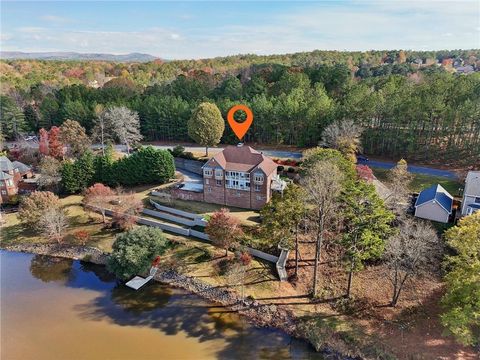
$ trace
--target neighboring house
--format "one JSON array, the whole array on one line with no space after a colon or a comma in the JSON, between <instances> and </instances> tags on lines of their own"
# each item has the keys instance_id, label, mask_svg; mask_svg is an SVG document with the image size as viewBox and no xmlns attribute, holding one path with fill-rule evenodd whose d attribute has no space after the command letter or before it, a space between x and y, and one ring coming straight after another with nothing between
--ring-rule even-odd
<instances>
[{"instance_id":1,"label":"neighboring house","mask_svg":"<svg viewBox=\"0 0 480 360\"><path fill-rule=\"evenodd\" d=\"M465 182L465 186L463 196L461 216L469 215L476 211L480 211L480 171L469 171L466 178Z\"/></svg>"},{"instance_id":2,"label":"neighboring house","mask_svg":"<svg viewBox=\"0 0 480 360\"><path fill-rule=\"evenodd\" d=\"M23 188L24 179L28 179L34 176L31 168L24 164L18 161L12 162L5 156L0 156L0 203L4 203L10 201L12 197L16 195L24 189L29 189L33 186L28 186Z\"/></svg>"},{"instance_id":3,"label":"neighboring house","mask_svg":"<svg viewBox=\"0 0 480 360\"><path fill-rule=\"evenodd\" d=\"M455 68L457 74L470 74L475 72L475 70L473 66L471 65L466 65L464 66L460 66Z\"/></svg>"},{"instance_id":4,"label":"neighboring house","mask_svg":"<svg viewBox=\"0 0 480 360\"><path fill-rule=\"evenodd\" d=\"M281 181L277 175L277 165L273 160L248 146L244 146L240 144L237 146L229 146L209 160L203 167L203 183L204 201L206 202L244 208L259 209L272 198L272 183L276 190L283 190Z\"/></svg>"},{"instance_id":5,"label":"neighboring house","mask_svg":"<svg viewBox=\"0 0 480 360\"><path fill-rule=\"evenodd\" d=\"M420 192L415 204L415 216L421 218L434 221L446 223L449 223L449 218L452 212L453 198L441 185L437 184Z\"/></svg>"}]
</instances>

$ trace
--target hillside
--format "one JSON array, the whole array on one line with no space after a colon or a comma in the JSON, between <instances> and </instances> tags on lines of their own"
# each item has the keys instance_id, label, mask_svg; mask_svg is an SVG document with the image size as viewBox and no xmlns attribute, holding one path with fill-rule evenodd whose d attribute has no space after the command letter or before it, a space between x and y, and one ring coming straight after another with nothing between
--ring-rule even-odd
<instances>
[{"instance_id":1,"label":"hillside","mask_svg":"<svg viewBox=\"0 0 480 360\"><path fill-rule=\"evenodd\" d=\"M157 59L157 57L148 54L136 53L132 53L121 55L101 53L88 53L66 52L27 52L5 51L0 51L0 59L9 60L45 60L68 61L72 60L79 61L97 61L126 62L148 62Z\"/></svg>"}]
</instances>

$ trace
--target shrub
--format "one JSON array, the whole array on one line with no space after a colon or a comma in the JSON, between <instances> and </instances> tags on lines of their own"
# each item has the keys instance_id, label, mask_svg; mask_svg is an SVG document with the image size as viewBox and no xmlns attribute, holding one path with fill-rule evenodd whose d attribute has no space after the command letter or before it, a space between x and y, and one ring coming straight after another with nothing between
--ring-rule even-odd
<instances>
[{"instance_id":1,"label":"shrub","mask_svg":"<svg viewBox=\"0 0 480 360\"><path fill-rule=\"evenodd\" d=\"M78 230L80 231L75 232L73 236L74 236L75 240L77 240L80 244L85 245L88 241L90 239L90 235L87 231L83 230Z\"/></svg>"},{"instance_id":2,"label":"shrub","mask_svg":"<svg viewBox=\"0 0 480 360\"><path fill-rule=\"evenodd\" d=\"M149 269L156 256L161 255L170 247L170 243L166 238L161 230L156 228L140 226L118 235L112 247L113 250L107 264L108 269L121 279L126 279L134 275L139 274L146 273Z\"/></svg>"},{"instance_id":3,"label":"shrub","mask_svg":"<svg viewBox=\"0 0 480 360\"><path fill-rule=\"evenodd\" d=\"M171 150L169 150L171 153L173 157L178 157L182 155L185 151L185 147L181 146L182 145L177 145Z\"/></svg>"},{"instance_id":4,"label":"shrub","mask_svg":"<svg viewBox=\"0 0 480 360\"><path fill-rule=\"evenodd\" d=\"M289 173L295 173L295 169L293 167L289 167L287 171Z\"/></svg>"},{"instance_id":5,"label":"shrub","mask_svg":"<svg viewBox=\"0 0 480 360\"><path fill-rule=\"evenodd\" d=\"M280 166L282 165L278 166L277 167L277 172L281 172L284 171L284 166Z\"/></svg>"}]
</instances>

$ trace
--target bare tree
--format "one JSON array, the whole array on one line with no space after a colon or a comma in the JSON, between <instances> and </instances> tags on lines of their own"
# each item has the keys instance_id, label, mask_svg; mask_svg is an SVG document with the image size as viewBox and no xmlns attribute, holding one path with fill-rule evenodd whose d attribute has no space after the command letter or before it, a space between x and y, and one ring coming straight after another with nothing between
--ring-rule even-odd
<instances>
[{"instance_id":1,"label":"bare tree","mask_svg":"<svg viewBox=\"0 0 480 360\"><path fill-rule=\"evenodd\" d=\"M39 226L41 234L47 238L58 242L59 243L61 242L64 236L65 231L68 226L68 220L66 214L64 210L60 208L52 208L45 211L41 216L39 220Z\"/></svg>"},{"instance_id":2,"label":"bare tree","mask_svg":"<svg viewBox=\"0 0 480 360\"><path fill-rule=\"evenodd\" d=\"M316 163L310 168L309 168L303 181L303 185L307 194L307 206L313 207L312 214L312 219L315 225L316 231L316 242L314 271L313 288L313 295L316 296L318 289L318 271L326 223L330 219L334 217L337 206L337 199L343 187L344 176L336 164L331 161L323 160Z\"/></svg>"},{"instance_id":3,"label":"bare tree","mask_svg":"<svg viewBox=\"0 0 480 360\"><path fill-rule=\"evenodd\" d=\"M361 151L361 137L363 129L360 125L355 124L353 120L337 120L325 128L322 134L322 138L320 144L338 150L348 157L354 162L356 162L356 152Z\"/></svg>"},{"instance_id":4,"label":"bare tree","mask_svg":"<svg viewBox=\"0 0 480 360\"><path fill-rule=\"evenodd\" d=\"M127 149L127 153L129 153L131 145L141 140L142 136L140 133L140 123L138 113L131 110L124 106L114 107L108 109L102 116L105 128L104 130L110 127L113 134L117 139L125 145Z\"/></svg>"},{"instance_id":5,"label":"bare tree","mask_svg":"<svg viewBox=\"0 0 480 360\"><path fill-rule=\"evenodd\" d=\"M113 134L111 123L110 124L109 119L105 115L106 113L102 105L97 105L95 108L96 117L94 121L94 126L92 130L92 140L101 142L102 149L102 154L105 155L105 142L111 140L112 140Z\"/></svg>"},{"instance_id":6,"label":"bare tree","mask_svg":"<svg viewBox=\"0 0 480 360\"><path fill-rule=\"evenodd\" d=\"M393 288L391 306L396 306L402 290L407 279L418 274L427 269L432 262L430 260L439 255L441 251L441 246L437 234L433 228L426 222L410 219L405 219L400 224L397 234L391 237L387 243L384 255L389 269L390 278L392 282Z\"/></svg>"},{"instance_id":7,"label":"bare tree","mask_svg":"<svg viewBox=\"0 0 480 360\"><path fill-rule=\"evenodd\" d=\"M408 207L408 201L410 194L409 185L413 178L412 174L408 172L408 166L407 162L403 159L399 160L396 166L390 170L388 175L390 192L389 196L386 199L387 206L391 209L398 215L404 215L406 207Z\"/></svg>"},{"instance_id":8,"label":"bare tree","mask_svg":"<svg viewBox=\"0 0 480 360\"><path fill-rule=\"evenodd\" d=\"M56 192L58 191L59 184L61 180L61 162L53 157L47 156L42 158L39 165L39 169L40 175L37 181L38 185L40 189L49 190Z\"/></svg>"}]
</instances>

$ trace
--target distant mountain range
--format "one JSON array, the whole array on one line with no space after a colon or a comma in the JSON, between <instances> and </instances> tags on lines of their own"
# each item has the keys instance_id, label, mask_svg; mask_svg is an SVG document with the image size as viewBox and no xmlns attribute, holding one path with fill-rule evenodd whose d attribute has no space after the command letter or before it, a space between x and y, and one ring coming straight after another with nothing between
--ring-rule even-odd
<instances>
[{"instance_id":1,"label":"distant mountain range","mask_svg":"<svg viewBox=\"0 0 480 360\"><path fill-rule=\"evenodd\" d=\"M47 60L78 60L101 61L124 62L148 62L159 58L148 54L136 53L131 53L123 55L96 53L87 53L65 52L27 52L5 51L0 51L0 59L24 59Z\"/></svg>"}]
</instances>

